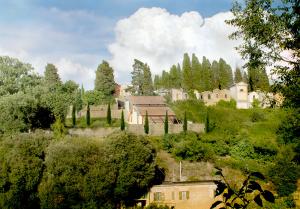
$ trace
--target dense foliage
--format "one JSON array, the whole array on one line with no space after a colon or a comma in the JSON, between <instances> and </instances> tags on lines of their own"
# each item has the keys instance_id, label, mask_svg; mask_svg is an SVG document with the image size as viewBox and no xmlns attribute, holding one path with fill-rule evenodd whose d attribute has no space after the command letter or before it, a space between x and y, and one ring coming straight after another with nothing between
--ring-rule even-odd
<instances>
[{"instance_id":1,"label":"dense foliage","mask_svg":"<svg viewBox=\"0 0 300 209\"><path fill-rule=\"evenodd\" d=\"M146 193L153 183L162 178L156 174L156 152L152 145L145 138L123 133L111 135L102 142L90 139L74 138L65 138L65 140L53 140L50 134L37 133L35 134L24 134L11 137L2 137L0 143L0 161L1 165L0 170L0 204L1 208L23 208L104 208L119 208L123 205L131 205L135 199Z\"/></svg>"}]
</instances>

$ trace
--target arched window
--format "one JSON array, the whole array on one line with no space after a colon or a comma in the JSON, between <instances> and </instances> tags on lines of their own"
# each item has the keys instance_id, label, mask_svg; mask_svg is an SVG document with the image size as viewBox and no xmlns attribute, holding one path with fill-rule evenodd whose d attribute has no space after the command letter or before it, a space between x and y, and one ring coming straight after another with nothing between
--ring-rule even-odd
<instances>
[{"instance_id":1,"label":"arched window","mask_svg":"<svg viewBox=\"0 0 300 209\"><path fill-rule=\"evenodd\" d=\"M209 93L208 95L208 99L211 99L211 95Z\"/></svg>"}]
</instances>

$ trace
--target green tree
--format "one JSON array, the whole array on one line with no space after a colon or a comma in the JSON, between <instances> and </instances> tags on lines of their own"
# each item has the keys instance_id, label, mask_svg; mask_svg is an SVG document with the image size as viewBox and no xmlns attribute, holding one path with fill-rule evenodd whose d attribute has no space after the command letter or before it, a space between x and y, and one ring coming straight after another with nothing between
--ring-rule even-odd
<instances>
[{"instance_id":1,"label":"green tree","mask_svg":"<svg viewBox=\"0 0 300 209\"><path fill-rule=\"evenodd\" d=\"M237 67L234 74L234 79L235 83L238 83L243 81L243 76L240 68Z\"/></svg>"},{"instance_id":2,"label":"green tree","mask_svg":"<svg viewBox=\"0 0 300 209\"><path fill-rule=\"evenodd\" d=\"M143 74L142 91L142 95L149 96L153 95L155 93L153 92L154 90L152 78L150 67L146 64L144 64L143 69Z\"/></svg>"},{"instance_id":3,"label":"green tree","mask_svg":"<svg viewBox=\"0 0 300 209\"><path fill-rule=\"evenodd\" d=\"M200 80L202 79L201 76L201 64L198 59L196 55L194 54L192 54L191 69L192 73L192 77L190 78L192 83L193 83L193 89L197 89L197 90L201 91Z\"/></svg>"},{"instance_id":4,"label":"green tree","mask_svg":"<svg viewBox=\"0 0 300 209\"><path fill-rule=\"evenodd\" d=\"M299 48L300 48L299 14L299 2L296 0L282 0L280 4L275 1L261 0L246 0L245 4L236 2L232 9L234 15L233 19L227 21L227 23L237 27L238 30L230 36L234 39L240 38L244 41L238 48L243 58L247 59L246 67L248 68L249 82L256 84L255 83L251 75L251 70L258 69L261 71L267 66L271 66L279 78L275 83L276 90L282 92L285 98L284 105L294 107L299 107L300 90L298 91L300 83L300 52ZM289 51L290 55L286 56L282 51Z\"/></svg>"},{"instance_id":5,"label":"green tree","mask_svg":"<svg viewBox=\"0 0 300 209\"><path fill-rule=\"evenodd\" d=\"M193 81L191 81L192 76L193 78L192 71L191 62L188 54L186 52L184 55L182 67L183 75L183 87L185 91L187 91L190 96L193 94L194 86Z\"/></svg>"},{"instance_id":6,"label":"green tree","mask_svg":"<svg viewBox=\"0 0 300 209\"><path fill-rule=\"evenodd\" d=\"M202 62L203 75L203 79L202 83L203 81L204 90L206 91L213 90L213 85L212 87L213 81L213 76L211 68L211 64L209 60L204 56Z\"/></svg>"},{"instance_id":7,"label":"green tree","mask_svg":"<svg viewBox=\"0 0 300 209\"><path fill-rule=\"evenodd\" d=\"M165 119L164 124L164 130L165 134L168 134L169 129L169 125L168 112L166 111Z\"/></svg>"},{"instance_id":8,"label":"green tree","mask_svg":"<svg viewBox=\"0 0 300 209\"><path fill-rule=\"evenodd\" d=\"M86 119L86 125L89 126L90 126L90 107L88 102L87 106Z\"/></svg>"},{"instance_id":9,"label":"green tree","mask_svg":"<svg viewBox=\"0 0 300 209\"><path fill-rule=\"evenodd\" d=\"M143 76L144 70L144 63L136 59L134 59L133 70L131 73L132 77L131 86L132 84L132 93L138 95L142 95L143 93L142 89L143 83L144 74Z\"/></svg>"},{"instance_id":10,"label":"green tree","mask_svg":"<svg viewBox=\"0 0 300 209\"><path fill-rule=\"evenodd\" d=\"M106 100L105 96L102 92L94 90L89 90L84 93L83 102L83 103L87 104L88 103L91 105L96 105L103 104Z\"/></svg>"},{"instance_id":11,"label":"green tree","mask_svg":"<svg viewBox=\"0 0 300 209\"><path fill-rule=\"evenodd\" d=\"M107 115L106 120L107 118L107 124L111 125L112 121L111 110L110 103L108 103L107 111Z\"/></svg>"},{"instance_id":12,"label":"green tree","mask_svg":"<svg viewBox=\"0 0 300 209\"><path fill-rule=\"evenodd\" d=\"M35 86L39 85L41 82L41 78L37 75L34 73L33 68L30 64L27 64L22 62L17 59L5 56L0 56L0 96L17 93L17 92L21 91L26 92L24 91L28 88L32 88Z\"/></svg>"},{"instance_id":13,"label":"green tree","mask_svg":"<svg viewBox=\"0 0 300 209\"><path fill-rule=\"evenodd\" d=\"M125 129L125 123L124 116L124 112L122 109L121 116L121 122L120 127L121 131L124 131Z\"/></svg>"},{"instance_id":14,"label":"green tree","mask_svg":"<svg viewBox=\"0 0 300 209\"><path fill-rule=\"evenodd\" d=\"M101 64L98 67L96 71L95 87L94 89L103 93L105 97L112 97L115 91L115 88L116 84L114 78L114 73L112 67L110 67L108 62L104 60L103 60Z\"/></svg>"},{"instance_id":15,"label":"green tree","mask_svg":"<svg viewBox=\"0 0 300 209\"><path fill-rule=\"evenodd\" d=\"M48 88L52 91L58 86L62 84L61 80L58 73L58 70L55 65L51 64L47 64L45 68L44 75L45 83Z\"/></svg>"},{"instance_id":16,"label":"green tree","mask_svg":"<svg viewBox=\"0 0 300 209\"><path fill-rule=\"evenodd\" d=\"M74 128L76 125L76 106L74 105L72 105L72 124Z\"/></svg>"},{"instance_id":17,"label":"green tree","mask_svg":"<svg viewBox=\"0 0 300 209\"><path fill-rule=\"evenodd\" d=\"M186 110L184 113L183 127L183 131L186 132L187 132L188 127L187 126L187 119Z\"/></svg>"},{"instance_id":18,"label":"green tree","mask_svg":"<svg viewBox=\"0 0 300 209\"><path fill-rule=\"evenodd\" d=\"M147 134L149 134L149 122L148 117L148 113L146 110L146 114L144 124L144 132Z\"/></svg>"},{"instance_id":19,"label":"green tree","mask_svg":"<svg viewBox=\"0 0 300 209\"><path fill-rule=\"evenodd\" d=\"M0 172L0 208L5 209L31 209L33 208L40 209L40 203L38 195L38 186L42 178L45 167L44 163L45 151L51 139L49 135L43 135L37 132L36 134L24 134L12 135L1 139L0 146L0 165L1 163Z\"/></svg>"},{"instance_id":20,"label":"green tree","mask_svg":"<svg viewBox=\"0 0 300 209\"><path fill-rule=\"evenodd\" d=\"M67 133L67 129L66 129L64 124L59 117L58 119L56 119L55 123L51 125L51 129L53 130L54 137L57 139L62 139Z\"/></svg>"}]
</instances>

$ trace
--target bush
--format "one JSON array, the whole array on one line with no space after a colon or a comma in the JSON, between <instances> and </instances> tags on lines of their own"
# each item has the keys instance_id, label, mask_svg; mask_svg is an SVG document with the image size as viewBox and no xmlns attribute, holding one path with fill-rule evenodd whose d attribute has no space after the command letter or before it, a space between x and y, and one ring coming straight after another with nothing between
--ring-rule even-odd
<instances>
[{"instance_id":1,"label":"bush","mask_svg":"<svg viewBox=\"0 0 300 209\"><path fill-rule=\"evenodd\" d=\"M53 131L54 135L55 138L60 139L66 135L67 134L67 130L64 125L60 119L57 119L53 125L51 127Z\"/></svg>"},{"instance_id":2,"label":"bush","mask_svg":"<svg viewBox=\"0 0 300 209\"><path fill-rule=\"evenodd\" d=\"M251 121L254 122L264 121L265 120L265 116L263 112L262 111L258 111L257 110L253 111L250 117L251 117Z\"/></svg>"},{"instance_id":3,"label":"bush","mask_svg":"<svg viewBox=\"0 0 300 209\"><path fill-rule=\"evenodd\" d=\"M247 140L242 140L237 143L237 144L232 147L231 146L230 152L231 156L240 159L253 159L254 157L254 148L252 144Z\"/></svg>"},{"instance_id":4,"label":"bush","mask_svg":"<svg viewBox=\"0 0 300 209\"><path fill-rule=\"evenodd\" d=\"M233 99L232 99L229 101L220 100L216 105L216 106L223 107L227 108L236 109L236 101Z\"/></svg>"}]
</instances>

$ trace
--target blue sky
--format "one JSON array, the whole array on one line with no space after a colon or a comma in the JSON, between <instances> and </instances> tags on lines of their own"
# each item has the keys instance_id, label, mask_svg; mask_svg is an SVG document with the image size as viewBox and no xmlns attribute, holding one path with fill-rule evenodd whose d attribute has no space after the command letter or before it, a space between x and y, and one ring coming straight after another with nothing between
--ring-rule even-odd
<instances>
[{"instance_id":1,"label":"blue sky","mask_svg":"<svg viewBox=\"0 0 300 209\"><path fill-rule=\"evenodd\" d=\"M125 31L123 24L117 24L123 20L129 19L130 27L133 27L134 16L144 17L144 21L151 21L151 15L155 14L159 18L163 16L172 19L184 19L181 14L188 13L186 16L192 20L200 21L200 17L208 18L230 10L232 4L231 0L115 0L4 0L0 0L0 55L7 55L16 57L33 65L39 73L42 73L47 62L51 62L55 64L60 68L59 71L63 80L73 79L79 83L83 83L88 88L92 88L93 84L94 72L97 66L103 59L110 60L115 64L119 53L126 53L126 50L134 50L130 48L121 48L125 51L115 51L125 44L121 40L128 38L128 31ZM130 81L130 71L128 64L122 68L122 63L118 63L114 65L127 70L116 69L116 78L118 82L125 83ZM159 73L162 69L173 61L175 56L169 62L163 63L161 69L157 69L160 63L153 63L155 73ZM144 25L133 28L132 31L139 31L144 30L143 33L149 32L149 24L144 27ZM146 57L146 51L142 57L146 63L156 62L153 57ZM156 7L164 10L138 10L141 8L151 8ZM150 37L150 44L155 46L156 41L155 37ZM136 46L135 50L142 47L141 51L148 50L147 46ZM176 46L180 53L184 53L184 47ZM172 28L164 33L181 30ZM188 12L197 11L196 15ZM132 30L130 28L126 26L126 30ZM159 26L154 29L159 31ZM138 56L136 51L133 56ZM192 53L192 50L187 50ZM171 55L166 54L166 57ZM153 54L153 52L147 54Z\"/></svg>"}]
</instances>

